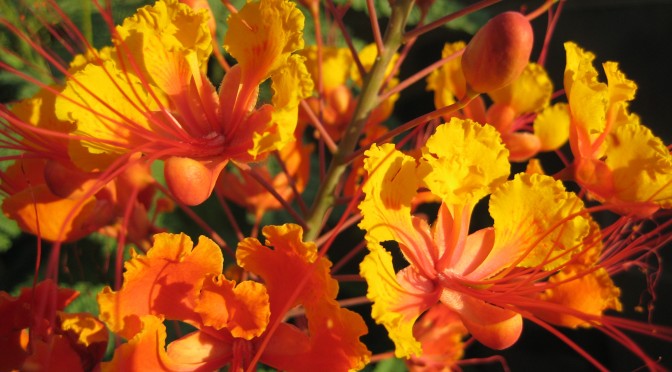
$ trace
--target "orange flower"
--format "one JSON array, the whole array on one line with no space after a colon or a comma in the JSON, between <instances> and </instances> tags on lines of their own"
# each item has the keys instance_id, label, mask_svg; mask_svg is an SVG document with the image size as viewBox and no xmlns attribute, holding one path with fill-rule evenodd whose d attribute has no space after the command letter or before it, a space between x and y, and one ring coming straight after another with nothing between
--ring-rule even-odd
<instances>
[{"instance_id":1,"label":"orange flower","mask_svg":"<svg viewBox=\"0 0 672 372\"><path fill-rule=\"evenodd\" d=\"M238 264L263 279L264 284L251 281L236 283L222 276L222 257L218 247L208 239L202 238L194 249L185 235L157 234L154 246L145 257L135 255L126 265L124 286L117 293L105 288L98 298L101 309L101 318L115 331L130 341L118 349L112 361L104 365L104 369L133 368L155 368L188 370L220 368L230 363L232 369L247 368L256 352L261 352L261 362L283 370L312 370L320 368L337 371L363 367L370 355L358 338L367 331L363 321L357 314L340 308L335 300L338 289L337 282L329 276L330 261L318 257L315 245L301 242L302 229L295 225L265 227L263 231L272 250L251 238L242 241L237 251ZM272 335L268 336L268 326L284 319L285 311L299 304L303 305L308 323L308 334L295 326L282 321ZM170 343L166 351L164 319L181 320L199 329ZM293 293L303 279L308 281L292 301ZM286 275L288 269L294 275ZM263 343L269 337L268 344Z\"/></svg>"}]
</instances>

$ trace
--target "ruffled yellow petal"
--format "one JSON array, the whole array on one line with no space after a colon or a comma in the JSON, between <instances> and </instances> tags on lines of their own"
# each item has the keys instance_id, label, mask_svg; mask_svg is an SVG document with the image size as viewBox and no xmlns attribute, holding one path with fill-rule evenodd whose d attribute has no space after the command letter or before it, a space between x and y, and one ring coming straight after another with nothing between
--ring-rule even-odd
<instances>
[{"instance_id":1,"label":"ruffled yellow petal","mask_svg":"<svg viewBox=\"0 0 672 372\"><path fill-rule=\"evenodd\" d=\"M325 91L329 92L338 87L345 84L350 74L350 69L353 62L349 49L324 46L322 50L321 67L322 65L322 83ZM309 46L297 53L306 57L306 65L307 69L310 73L313 80L317 86L318 72L318 55L316 46Z\"/></svg>"},{"instance_id":2,"label":"ruffled yellow petal","mask_svg":"<svg viewBox=\"0 0 672 372\"><path fill-rule=\"evenodd\" d=\"M230 15L228 19L229 28L224 41L224 47L237 60L241 67L244 81L259 83L267 78L272 72L285 63L290 53L303 48L303 41L302 32L304 25L304 16L294 3L284 0L265 0L257 2L249 2L237 13Z\"/></svg>"},{"instance_id":3,"label":"ruffled yellow petal","mask_svg":"<svg viewBox=\"0 0 672 372\"><path fill-rule=\"evenodd\" d=\"M461 57L458 56L432 72L427 79L427 90L434 90L434 97L435 107L440 108L455 103L456 99L460 99L466 95L466 81L463 75L461 64ZM456 43L445 44L442 53L442 58L446 58L451 55L465 48L466 44L463 42L454 42Z\"/></svg>"},{"instance_id":4,"label":"ruffled yellow petal","mask_svg":"<svg viewBox=\"0 0 672 372\"><path fill-rule=\"evenodd\" d=\"M472 275L476 277L485 277L493 275L503 268L514 265L521 267L539 266L546 270L555 268L570 260L573 255L579 253L583 248L583 243L590 230L590 219L584 211L584 204L575 194L565 191L563 184L549 176L534 174L521 174L506 183L492 194L489 207L490 214L494 220L495 240L493 249L480 267Z\"/></svg>"},{"instance_id":5,"label":"ruffled yellow petal","mask_svg":"<svg viewBox=\"0 0 672 372\"><path fill-rule=\"evenodd\" d=\"M125 57L131 59L140 69L139 74L149 78L154 77L153 70L162 64L157 61L165 62L168 55L170 59L183 57L191 53L195 53L197 65L201 72L205 72L207 65L207 61L212 51L212 42L208 24L209 14L205 11L195 12L192 8L175 0L163 0L157 2L153 5L140 8L133 16L125 19L121 26L116 27L120 39L115 40L117 47ZM164 82L156 81L157 85L161 86ZM128 71L135 71L128 64Z\"/></svg>"},{"instance_id":6,"label":"ruffled yellow petal","mask_svg":"<svg viewBox=\"0 0 672 372\"><path fill-rule=\"evenodd\" d=\"M634 81L630 80L619 70L618 63L614 62L607 62L602 65L607 79L608 88L609 90L610 104L617 104L617 103L630 101L634 99L637 88L637 86Z\"/></svg>"},{"instance_id":7,"label":"ruffled yellow petal","mask_svg":"<svg viewBox=\"0 0 672 372\"><path fill-rule=\"evenodd\" d=\"M586 79L587 82L597 82L598 73L592 63L596 56L592 53L584 50L574 43L572 42L566 42L564 45L566 52L566 66L564 74L564 82L563 80L566 95L569 96L573 87L573 82L580 79Z\"/></svg>"},{"instance_id":8,"label":"ruffled yellow petal","mask_svg":"<svg viewBox=\"0 0 672 372\"><path fill-rule=\"evenodd\" d=\"M287 62L274 73L272 77L273 105L272 120L269 128L262 132L256 132L254 136L254 146L248 151L251 156L255 157L260 154L269 152L276 149L281 149L288 143L295 140L294 134L298 120L298 108L301 100L310 96L313 90L313 82L305 66L303 56L293 55L288 58Z\"/></svg>"},{"instance_id":9,"label":"ruffled yellow petal","mask_svg":"<svg viewBox=\"0 0 672 372\"><path fill-rule=\"evenodd\" d=\"M541 146L539 151L552 151L561 147L569 139L570 115L568 105L564 103L559 103L552 106L545 108L542 112L538 114L534 121L533 126L534 133L539 139Z\"/></svg>"},{"instance_id":10,"label":"ruffled yellow petal","mask_svg":"<svg viewBox=\"0 0 672 372\"><path fill-rule=\"evenodd\" d=\"M368 284L367 296L373 303L372 316L376 323L384 325L390 338L395 344L395 356L400 357L408 357L412 355L420 355L422 351L421 345L413 335L413 326L417 318L427 309L437 303L441 292L429 282L421 283L415 288L411 286L402 286L394 272L391 254L378 244L369 244L370 252L364 259L360 265L360 273L366 280ZM409 267L405 271L414 271L413 267ZM414 277L421 280L420 276Z\"/></svg>"},{"instance_id":11,"label":"ruffled yellow petal","mask_svg":"<svg viewBox=\"0 0 672 372\"><path fill-rule=\"evenodd\" d=\"M421 166L428 170L423 180L432 193L442 198L447 205L472 205L485 196L489 194L506 180L510 171L510 165L508 161L509 152L504 145L499 134L494 127L479 124L470 120L464 120L453 118L449 123L437 127L435 134L431 136L423 150L422 162Z\"/></svg>"},{"instance_id":12,"label":"ruffled yellow petal","mask_svg":"<svg viewBox=\"0 0 672 372\"><path fill-rule=\"evenodd\" d=\"M553 90L553 85L547 73L543 67L535 63L529 63L525 68L519 77L510 84L500 89L488 93L494 102L500 104L505 104L512 107L515 112L519 115L529 113L537 112L548 106Z\"/></svg>"},{"instance_id":13,"label":"ruffled yellow petal","mask_svg":"<svg viewBox=\"0 0 672 372\"><path fill-rule=\"evenodd\" d=\"M672 157L664 143L643 125L633 123L619 126L607 136L606 165L612 170L615 192L615 202L624 202L626 208L628 203L653 203L664 208L672 208Z\"/></svg>"}]
</instances>

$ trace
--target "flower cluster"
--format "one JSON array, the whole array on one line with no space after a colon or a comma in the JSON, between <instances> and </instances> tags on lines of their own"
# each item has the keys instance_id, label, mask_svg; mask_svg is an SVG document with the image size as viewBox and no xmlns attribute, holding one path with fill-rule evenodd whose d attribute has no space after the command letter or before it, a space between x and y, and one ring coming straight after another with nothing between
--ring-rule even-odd
<instances>
[{"instance_id":1,"label":"flower cluster","mask_svg":"<svg viewBox=\"0 0 672 372\"><path fill-rule=\"evenodd\" d=\"M439 61L404 78L400 72L416 41L436 28L489 4L489 0L428 22L440 2L403 0L390 1L387 28L381 32L373 2L362 6L370 17L373 43L352 38L346 27L347 16L361 1L340 5L330 1L250 0L238 6L228 2L157 0L116 23L110 7L92 4L101 25L91 25L91 5L81 10L89 25L80 29L54 1L32 8L33 21L17 11L0 17L12 45L2 50L14 58L0 58L0 79L9 75L33 90L0 105L0 198L4 223L38 237L33 282L12 294L0 291L0 370L88 370L253 371L260 365L287 371L349 371L389 358L414 371L452 370L471 363L507 362L502 356L471 357L468 347L476 341L494 352L515 347L530 322L559 337L597 369L612 369L565 335L564 329L588 328L605 333L651 370L665 370L668 356L657 358L631 339L627 332L645 333L661 342L672 342L672 328L629 318L617 275L633 267L640 267L653 303L659 292L660 252L672 238L672 156L668 147L630 109L637 87L613 62L605 62L601 72L594 66L595 54L567 41L563 89L556 91L542 59L532 63L534 23L545 12L554 26L561 7L550 1L526 14L514 10L494 15L469 40L445 43ZM406 87L424 83L435 109L407 122L399 122ZM90 292L88 306L75 306L88 296L67 286L65 277L79 279ZM94 275L81 262L82 251L97 249ZM367 333L377 323L391 342ZM420 12L420 21L411 29L410 13ZM50 243L48 259L42 260L44 240Z\"/></svg>"}]
</instances>

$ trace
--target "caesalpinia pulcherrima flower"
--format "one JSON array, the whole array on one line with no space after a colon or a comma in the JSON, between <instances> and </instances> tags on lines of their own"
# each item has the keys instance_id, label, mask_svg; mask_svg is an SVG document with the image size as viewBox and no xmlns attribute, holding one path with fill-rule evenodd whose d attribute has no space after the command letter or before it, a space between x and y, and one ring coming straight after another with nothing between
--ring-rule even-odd
<instances>
[{"instance_id":1,"label":"caesalpinia pulcherrima flower","mask_svg":"<svg viewBox=\"0 0 672 372\"><path fill-rule=\"evenodd\" d=\"M589 190L592 196L619 212L647 217L660 208L672 208L672 156L660 138L654 136L648 128L641 124L638 117L628 111L628 104L635 96L636 84L624 76L615 62L607 62L602 65L607 79L607 84L598 81L598 73L592 63L595 57L592 53L585 51L573 43L566 43L567 61L564 79L564 84L571 114L570 143L574 157L574 178L582 186Z\"/></svg>"},{"instance_id":2,"label":"caesalpinia pulcherrima flower","mask_svg":"<svg viewBox=\"0 0 672 372\"><path fill-rule=\"evenodd\" d=\"M114 47L87 56L89 60L67 79L66 87L55 100L57 118L75 125L73 133L83 138L72 142L70 152L77 165L86 170L104 169L121 156L139 152L149 160L165 159L164 173L168 187L179 201L192 205L201 203L209 196L221 171L229 160L245 162L258 159L292 140L300 100L312 91L312 83L300 56L290 54L302 47L303 14L290 2L279 0L250 3L228 18L229 28L224 43L226 50L239 62L225 75L218 92L205 74L212 47L211 36L207 26L207 11L195 12L187 6L170 0L142 8L116 28L113 39ZM259 85L270 77L273 94L272 103L256 107Z\"/></svg>"},{"instance_id":3,"label":"caesalpinia pulcherrima flower","mask_svg":"<svg viewBox=\"0 0 672 372\"><path fill-rule=\"evenodd\" d=\"M456 312L469 332L478 340L488 346L497 349L509 347L517 340L522 329L522 317L506 295L501 295L502 288L514 282L521 282L533 287L535 281L548 276L584 249L583 244L590 234L590 218L583 210L583 203L573 194L566 192L560 183L547 176L521 174L506 182L509 172L508 153L494 127L454 118L450 123L438 127L436 133L429 139L419 160L403 154L390 145L375 146L367 152L366 168L370 176L364 186L365 198L359 207L364 218L360 226L367 231L366 237L370 252L361 265L361 271L369 285L368 296L374 303L372 317L385 326L396 346L396 355L402 357L421 353L420 345L412 334L412 325L421 314L439 301ZM431 228L426 220L410 215L411 202L420 187L427 188L442 200L436 220ZM468 234L472 211L476 202L490 193L490 213L495 221L494 226ZM392 267L391 255L380 244L395 240L410 265L395 274Z\"/></svg>"},{"instance_id":4,"label":"caesalpinia pulcherrima flower","mask_svg":"<svg viewBox=\"0 0 672 372\"><path fill-rule=\"evenodd\" d=\"M102 365L107 370L156 368L172 370L191 370L214 369L229 365L234 370L248 367L257 352L261 353L259 361L279 369L292 371L319 370L339 371L362 368L368 360L369 352L359 339L367 330L360 316L339 306L335 299L339 284L329 275L330 261L318 256L315 244L302 242L302 230L298 225L266 226L263 231L268 247L253 238L243 239L236 252L238 264L263 280L263 284L249 280L238 283L222 275L223 261L219 246L203 236L195 248L186 235L159 234L155 236L155 243L145 256L134 255L125 265L124 284L120 291L114 292L107 288L98 297L102 319L112 331L127 339L128 343L119 347L111 361ZM170 343L165 350L165 320L179 320L199 329ZM302 305L307 322L307 330L284 322L286 311Z\"/></svg>"}]
</instances>

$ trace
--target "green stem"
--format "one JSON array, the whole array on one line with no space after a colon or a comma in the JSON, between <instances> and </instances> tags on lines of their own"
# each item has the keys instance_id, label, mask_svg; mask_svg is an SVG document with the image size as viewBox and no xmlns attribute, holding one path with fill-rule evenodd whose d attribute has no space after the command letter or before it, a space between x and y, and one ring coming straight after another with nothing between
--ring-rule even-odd
<instances>
[{"instance_id":1,"label":"green stem","mask_svg":"<svg viewBox=\"0 0 672 372\"><path fill-rule=\"evenodd\" d=\"M329 208L333 206L335 197L334 192L348 164L348 157L354 150L370 114L378 104L378 94L385 80L385 72L395 53L403 43L403 35L407 19L413 4L415 0L399 0L392 7L392 12L384 38L384 48L371 69L365 78L360 96L352 119L347 128L328 169L326 176L319 189L312 209L307 219L308 230L305 235L305 241L315 240L320 232L324 216Z\"/></svg>"},{"instance_id":2,"label":"green stem","mask_svg":"<svg viewBox=\"0 0 672 372\"><path fill-rule=\"evenodd\" d=\"M82 14L81 15L82 28L81 29L82 33L91 46L93 41L93 37L91 14L92 13L91 6L91 0L80 0Z\"/></svg>"}]
</instances>

